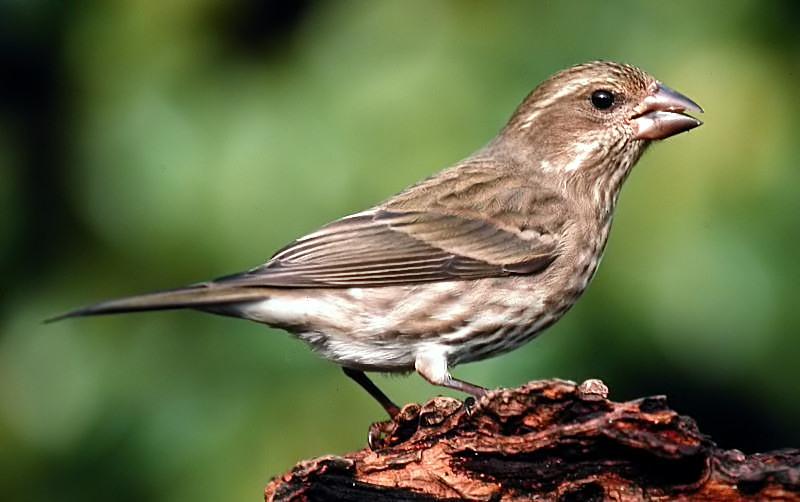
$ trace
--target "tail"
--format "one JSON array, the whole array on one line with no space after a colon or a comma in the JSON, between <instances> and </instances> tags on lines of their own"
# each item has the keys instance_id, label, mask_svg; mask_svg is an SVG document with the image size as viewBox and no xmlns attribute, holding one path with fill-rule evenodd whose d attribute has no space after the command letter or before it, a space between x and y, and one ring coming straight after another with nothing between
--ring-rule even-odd
<instances>
[{"instance_id":1,"label":"tail","mask_svg":"<svg viewBox=\"0 0 800 502\"><path fill-rule=\"evenodd\" d=\"M264 289L258 288L234 287L218 286L214 284L201 284L177 289L134 296L111 300L99 303L65 313L43 321L49 323L69 318L113 314L176 309L210 307L266 299L267 295Z\"/></svg>"}]
</instances>

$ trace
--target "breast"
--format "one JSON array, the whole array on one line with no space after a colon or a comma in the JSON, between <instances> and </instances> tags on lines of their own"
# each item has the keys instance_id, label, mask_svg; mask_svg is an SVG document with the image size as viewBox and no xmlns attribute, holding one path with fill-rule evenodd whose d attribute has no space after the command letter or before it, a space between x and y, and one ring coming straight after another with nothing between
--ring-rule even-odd
<instances>
[{"instance_id":1,"label":"breast","mask_svg":"<svg viewBox=\"0 0 800 502\"><path fill-rule=\"evenodd\" d=\"M510 316L506 325L499 333L491 337L499 340L491 343L485 343L486 347L472 356L472 360L511 350L533 339L550 326L562 318L571 307L575 305L590 283L600 263L607 239L610 227L610 223L593 228L587 225L581 226L582 232L575 230L569 233L565 242L570 243L562 249L560 255L542 275L528 278L521 278L510 284L515 291L507 291L507 296L516 298L516 301L528 305L524 310L509 310Z\"/></svg>"}]
</instances>

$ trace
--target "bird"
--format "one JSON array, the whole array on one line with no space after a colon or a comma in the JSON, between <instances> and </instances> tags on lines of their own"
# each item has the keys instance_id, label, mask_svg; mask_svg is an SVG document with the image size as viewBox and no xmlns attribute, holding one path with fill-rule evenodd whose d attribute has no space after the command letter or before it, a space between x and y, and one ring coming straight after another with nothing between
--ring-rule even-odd
<instances>
[{"instance_id":1,"label":"bird","mask_svg":"<svg viewBox=\"0 0 800 502\"><path fill-rule=\"evenodd\" d=\"M468 157L364 211L342 217L286 245L262 265L240 273L174 289L101 302L50 319L172 309L188 309L249 320L290 332L323 358L338 365L394 418L401 409L373 383L366 373L417 373L430 383L479 398L489 392L483 387L451 376L454 366L493 357L520 347L554 324L575 304L593 278L606 246L621 187L649 144L698 127L702 122L689 114L704 112L698 104L635 66L609 61L592 61L557 72L528 94L494 138Z\"/></svg>"}]
</instances>

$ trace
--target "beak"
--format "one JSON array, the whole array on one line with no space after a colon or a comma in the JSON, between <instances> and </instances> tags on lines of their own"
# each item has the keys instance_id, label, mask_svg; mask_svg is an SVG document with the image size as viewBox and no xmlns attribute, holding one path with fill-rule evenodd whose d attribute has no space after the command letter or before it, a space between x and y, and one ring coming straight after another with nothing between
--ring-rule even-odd
<instances>
[{"instance_id":1,"label":"beak","mask_svg":"<svg viewBox=\"0 0 800 502\"><path fill-rule=\"evenodd\" d=\"M684 113L687 112L703 113L702 108L689 98L657 81L653 87L653 91L635 109L631 120L634 130L636 139L647 140L658 140L667 138L676 134L690 130L702 124L702 122Z\"/></svg>"}]
</instances>

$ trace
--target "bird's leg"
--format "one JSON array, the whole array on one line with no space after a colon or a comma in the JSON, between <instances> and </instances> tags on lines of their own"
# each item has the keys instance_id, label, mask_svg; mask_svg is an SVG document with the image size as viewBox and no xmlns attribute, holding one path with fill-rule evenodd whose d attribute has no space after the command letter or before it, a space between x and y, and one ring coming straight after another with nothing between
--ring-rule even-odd
<instances>
[{"instance_id":1,"label":"bird's leg","mask_svg":"<svg viewBox=\"0 0 800 502\"><path fill-rule=\"evenodd\" d=\"M363 371L361 371L346 367L342 367L343 371L346 375L357 383L373 397L382 406L392 419L400 412L400 408L384 393L371 381Z\"/></svg>"},{"instance_id":2,"label":"bird's leg","mask_svg":"<svg viewBox=\"0 0 800 502\"><path fill-rule=\"evenodd\" d=\"M447 358L444 354L432 351L422 353L418 354L415 363L415 368L418 373L429 382L435 385L453 389L472 395L477 399L483 396L487 393L487 389L452 377L448 370Z\"/></svg>"}]
</instances>

